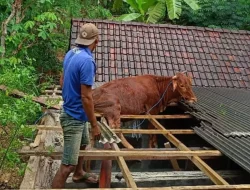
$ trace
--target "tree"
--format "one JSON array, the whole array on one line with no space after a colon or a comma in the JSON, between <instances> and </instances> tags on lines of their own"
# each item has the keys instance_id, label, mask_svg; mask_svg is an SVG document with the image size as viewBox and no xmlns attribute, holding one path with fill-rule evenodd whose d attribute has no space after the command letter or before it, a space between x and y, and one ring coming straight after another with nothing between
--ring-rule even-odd
<instances>
[{"instance_id":1,"label":"tree","mask_svg":"<svg viewBox=\"0 0 250 190\"><path fill-rule=\"evenodd\" d=\"M173 20L174 19L178 19L181 14L182 7L182 3L183 1L190 7L194 10L198 10L199 8L198 3L197 5L197 0L124 0L124 2L128 3L130 6L130 13L121 15L121 16L117 18L117 20L128 21L136 20L139 21L149 23L156 23L161 19L165 17L166 11L167 9L169 19Z\"/></svg>"},{"instance_id":2,"label":"tree","mask_svg":"<svg viewBox=\"0 0 250 190\"><path fill-rule=\"evenodd\" d=\"M250 5L249 0L200 0L199 3L201 9L197 11L190 10L187 6L183 6L183 12L179 20L173 21L177 24L186 25L191 25L208 27L217 28L222 28L235 29L250 30Z\"/></svg>"}]
</instances>

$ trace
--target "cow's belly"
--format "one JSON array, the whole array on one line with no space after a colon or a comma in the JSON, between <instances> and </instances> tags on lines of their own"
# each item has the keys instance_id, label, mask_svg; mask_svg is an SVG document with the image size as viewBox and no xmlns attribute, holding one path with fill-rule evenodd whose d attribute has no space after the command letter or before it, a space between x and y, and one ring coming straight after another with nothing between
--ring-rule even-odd
<instances>
[{"instance_id":1,"label":"cow's belly","mask_svg":"<svg viewBox=\"0 0 250 190\"><path fill-rule=\"evenodd\" d=\"M133 105L128 104L124 106L121 106L121 114L124 115L139 115L145 113L145 109L143 105L140 104L136 105L135 104Z\"/></svg>"},{"instance_id":2,"label":"cow's belly","mask_svg":"<svg viewBox=\"0 0 250 190\"><path fill-rule=\"evenodd\" d=\"M127 96L120 99L121 113L121 114L132 115L138 115L144 113L145 113L146 109L145 108L146 96Z\"/></svg>"}]
</instances>

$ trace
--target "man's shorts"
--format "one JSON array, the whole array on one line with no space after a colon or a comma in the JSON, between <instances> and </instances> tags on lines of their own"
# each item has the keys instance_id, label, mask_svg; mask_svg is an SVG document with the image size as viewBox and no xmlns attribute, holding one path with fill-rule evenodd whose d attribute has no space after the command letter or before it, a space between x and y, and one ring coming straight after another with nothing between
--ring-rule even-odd
<instances>
[{"instance_id":1,"label":"man's shorts","mask_svg":"<svg viewBox=\"0 0 250 190\"><path fill-rule=\"evenodd\" d=\"M63 130L64 142L64 147L62 160L62 164L69 165L77 165L78 161L80 146L88 145L89 143L89 131L87 125L87 123L82 121L77 120L71 116L67 114L63 109L60 116L60 122Z\"/></svg>"}]
</instances>

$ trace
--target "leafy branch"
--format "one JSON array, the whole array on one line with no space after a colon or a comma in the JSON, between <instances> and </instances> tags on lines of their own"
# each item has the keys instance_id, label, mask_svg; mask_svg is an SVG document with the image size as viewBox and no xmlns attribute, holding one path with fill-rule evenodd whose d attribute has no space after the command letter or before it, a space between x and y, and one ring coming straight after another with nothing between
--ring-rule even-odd
<instances>
[{"instance_id":1,"label":"leafy branch","mask_svg":"<svg viewBox=\"0 0 250 190\"><path fill-rule=\"evenodd\" d=\"M1 57L4 58L6 50L6 42L5 44L7 33L7 27L10 21L12 20L16 13L16 9L18 6L18 2L19 4L20 0L15 0L13 4L12 5L12 9L10 14L6 20L2 22L2 26L1 29L2 33L1 38L1 48L2 46L1 53Z\"/></svg>"}]
</instances>

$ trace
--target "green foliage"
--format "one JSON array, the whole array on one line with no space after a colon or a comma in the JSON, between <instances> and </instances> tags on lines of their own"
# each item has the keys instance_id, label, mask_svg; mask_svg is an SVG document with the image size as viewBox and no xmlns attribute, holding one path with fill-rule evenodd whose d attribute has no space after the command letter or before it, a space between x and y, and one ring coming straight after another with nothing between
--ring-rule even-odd
<instances>
[{"instance_id":1,"label":"green foliage","mask_svg":"<svg viewBox=\"0 0 250 190\"><path fill-rule=\"evenodd\" d=\"M95 19L96 18L105 19L113 17L109 10L98 4L98 0L88 0L84 1L80 0L63 1L59 0L29 0L21 1L22 5L20 10L16 9L14 17L10 17L12 10L14 0L0 0L0 20L3 24L8 19L6 36L2 35L2 31L0 31L1 35L5 38L4 45L0 47L0 53L2 57L0 60L0 85L4 84L10 88L4 93L0 91L0 173L5 169L17 169L18 175L23 175L27 164L23 162L16 151L29 142L34 138L34 130L25 126L27 124L33 124L41 114L41 107L32 101L32 95L39 95L42 89L52 83L58 83L57 78L62 68L61 61L57 57L63 58L64 53L67 51L71 20L72 17L79 17ZM17 89L22 91L29 95L25 98L17 99L8 96L12 89ZM47 103L52 104L57 101ZM108 0L105 4L108 5Z\"/></svg>"},{"instance_id":2,"label":"green foliage","mask_svg":"<svg viewBox=\"0 0 250 190\"><path fill-rule=\"evenodd\" d=\"M165 16L166 8L165 4L163 3L165 2L159 1L156 5L149 8L148 13L147 23L157 23L158 21L159 20Z\"/></svg>"},{"instance_id":3,"label":"green foliage","mask_svg":"<svg viewBox=\"0 0 250 190\"><path fill-rule=\"evenodd\" d=\"M118 18L121 20L124 21L129 21L139 19L137 18L141 17L141 14L139 13L132 13L128 14L124 14Z\"/></svg>"},{"instance_id":4,"label":"green foliage","mask_svg":"<svg viewBox=\"0 0 250 190\"><path fill-rule=\"evenodd\" d=\"M182 15L179 20L175 20L176 24L201 26L215 28L241 29L246 30L250 30L250 5L249 0L200 0L199 2L201 9L197 11L193 11L184 6Z\"/></svg>"},{"instance_id":5,"label":"green foliage","mask_svg":"<svg viewBox=\"0 0 250 190\"><path fill-rule=\"evenodd\" d=\"M38 94L38 90L36 86L36 81L38 77L35 72L35 68L33 66L15 65L16 61L10 61L9 64L4 65L2 68L2 72L0 80L0 84L4 84L10 88L14 89L18 89L23 91L27 93L27 92L36 94L37 95ZM11 58L8 60L12 60ZM14 60L16 59L14 58L13 58Z\"/></svg>"},{"instance_id":6,"label":"green foliage","mask_svg":"<svg viewBox=\"0 0 250 190\"><path fill-rule=\"evenodd\" d=\"M158 3L158 1L156 0L150 0L152 1L146 0L125 0L123 1L130 5L130 9L129 7L130 12L127 14L122 15L119 17L114 19L124 21L136 21L147 22L145 23L152 21L154 22L155 20L158 21L163 15L164 17L165 12L159 12L161 10L157 8L156 9L154 8ZM158 16L157 18L155 17ZM149 19L147 18L150 17ZM157 10L158 12L156 12Z\"/></svg>"},{"instance_id":7,"label":"green foliage","mask_svg":"<svg viewBox=\"0 0 250 190\"><path fill-rule=\"evenodd\" d=\"M123 0L114 0L114 2L111 9L111 12L115 14L125 14L127 12L127 8L126 4L123 3Z\"/></svg>"},{"instance_id":8,"label":"green foliage","mask_svg":"<svg viewBox=\"0 0 250 190\"><path fill-rule=\"evenodd\" d=\"M166 2L168 13L169 19L172 20L175 18L177 18L178 19L181 14L182 9L181 5L182 7L182 2L179 0L166 0Z\"/></svg>"},{"instance_id":9,"label":"green foliage","mask_svg":"<svg viewBox=\"0 0 250 190\"><path fill-rule=\"evenodd\" d=\"M11 97L7 96L2 92L0 92L0 127L1 125L0 131L0 135L1 139L5 139L4 143L1 141L0 148L0 170L4 170L6 168L19 168L19 174L22 175L26 166L22 161L18 155L17 150L21 148L21 146L25 144L25 139L31 139L33 136L33 130L24 126L26 124L33 124L36 118L41 114L41 110L40 106L32 101L31 97L27 97L22 99L15 99Z\"/></svg>"},{"instance_id":10,"label":"green foliage","mask_svg":"<svg viewBox=\"0 0 250 190\"><path fill-rule=\"evenodd\" d=\"M89 11L86 11L86 17L92 19L98 18L101 19L109 19L113 16L112 15L110 11L106 9L101 6L90 6L86 9Z\"/></svg>"},{"instance_id":11,"label":"green foliage","mask_svg":"<svg viewBox=\"0 0 250 190\"><path fill-rule=\"evenodd\" d=\"M197 0L125 0L123 1L130 5L130 13L125 15L121 15L120 17L116 18L116 20L127 21L132 21L132 20L145 22L148 23L157 23L165 17L166 11L167 9L169 19L173 20L174 19L178 19L181 14L182 6L182 1L184 1L188 6L194 10L200 9L198 5ZM141 16L135 15L136 14L134 13L142 15Z\"/></svg>"}]
</instances>

